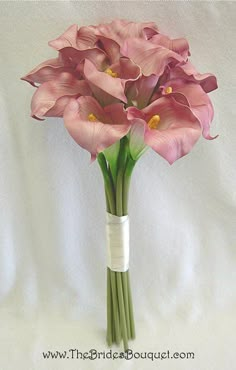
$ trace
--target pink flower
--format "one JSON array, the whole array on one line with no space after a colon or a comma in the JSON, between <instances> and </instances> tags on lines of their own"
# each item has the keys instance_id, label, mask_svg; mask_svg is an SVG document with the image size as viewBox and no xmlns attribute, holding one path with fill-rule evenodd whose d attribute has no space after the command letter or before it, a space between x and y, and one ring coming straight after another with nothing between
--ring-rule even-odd
<instances>
[{"instance_id":1,"label":"pink flower","mask_svg":"<svg viewBox=\"0 0 236 370\"><path fill-rule=\"evenodd\" d=\"M43 117L62 117L66 105L69 101L71 97L77 98L82 95L91 95L91 91L86 81L76 79L73 75L67 72L63 72L51 80L45 82L37 89L32 98L31 106L32 114L31 112L32 117L39 119Z\"/></svg>"},{"instance_id":2,"label":"pink flower","mask_svg":"<svg viewBox=\"0 0 236 370\"><path fill-rule=\"evenodd\" d=\"M202 128L202 132L203 136L207 139L213 139L218 136L211 137L210 132L210 124L212 121L214 116L214 112L212 104L206 92L202 88L199 84L191 82L186 81L181 79L175 79L167 82L165 85L161 86L162 95L171 95L175 101L190 108L192 112L198 120Z\"/></svg>"},{"instance_id":3,"label":"pink flower","mask_svg":"<svg viewBox=\"0 0 236 370\"><path fill-rule=\"evenodd\" d=\"M149 76L153 74L159 77L163 74L167 65L173 66L181 62L184 62L185 60L182 56L175 52L162 46L154 44L150 41L134 38L128 38L124 43L121 49L121 53L125 56L129 58L139 66L144 76Z\"/></svg>"},{"instance_id":4,"label":"pink flower","mask_svg":"<svg viewBox=\"0 0 236 370\"><path fill-rule=\"evenodd\" d=\"M217 88L216 77L209 73L199 74L188 59L190 55L188 41L183 38L173 40L159 32L155 24L151 22L137 23L124 20L115 20L110 23L81 27L73 24L60 36L48 43L58 54L57 58L47 60L36 67L22 78L36 88L31 104L31 116L38 119L51 116L64 117L65 125L69 132L76 142L91 153L92 159L96 158L97 154L110 146L127 134L130 142L131 154L135 160L150 146L171 163L189 152L201 134L207 139L213 139L209 132L214 113L212 104L207 93Z\"/></svg>"},{"instance_id":5,"label":"pink flower","mask_svg":"<svg viewBox=\"0 0 236 370\"><path fill-rule=\"evenodd\" d=\"M130 131L130 123L127 118L127 113L124 109L123 104L115 104L109 105L104 108L103 109L93 97L81 97L76 100L72 99L66 107L64 111L64 123L69 133L79 145L90 152L92 161L96 158L97 154L101 152L106 148L110 146L123 137Z\"/></svg>"},{"instance_id":6,"label":"pink flower","mask_svg":"<svg viewBox=\"0 0 236 370\"><path fill-rule=\"evenodd\" d=\"M197 118L194 116L189 107L179 104L171 97L161 97L145 108L141 110L134 107L128 107L128 119L131 119L132 127L130 133L130 151L133 159L137 159L144 149L147 144L149 146L164 158L171 164L178 159L190 152L190 151L201 135L201 127Z\"/></svg>"},{"instance_id":7,"label":"pink flower","mask_svg":"<svg viewBox=\"0 0 236 370\"><path fill-rule=\"evenodd\" d=\"M155 44L166 48L180 55L185 59L190 55L188 42L185 38L175 39L171 39L167 36L159 33L159 34L154 35L150 40L151 42Z\"/></svg>"},{"instance_id":8,"label":"pink flower","mask_svg":"<svg viewBox=\"0 0 236 370\"><path fill-rule=\"evenodd\" d=\"M200 84L203 90L207 93L217 89L217 82L216 78L213 74L209 73L200 74L197 71L190 61L187 61L186 63L178 65L174 68L169 71L169 79L181 78L182 79Z\"/></svg>"},{"instance_id":9,"label":"pink flower","mask_svg":"<svg viewBox=\"0 0 236 370\"><path fill-rule=\"evenodd\" d=\"M98 71L94 65L89 60L85 60L83 73L91 88L94 92L97 98L99 99L99 95L103 92L109 95L126 103L127 99L125 93L125 88L126 82L131 81L135 81L141 75L139 67L127 58L120 58L119 62L115 63L103 72ZM100 89L98 90L94 90L93 87Z\"/></svg>"},{"instance_id":10,"label":"pink flower","mask_svg":"<svg viewBox=\"0 0 236 370\"><path fill-rule=\"evenodd\" d=\"M148 39L158 33L157 27L154 22L137 23L125 20L116 19L110 23L104 24L100 24L97 26L86 26L78 28L79 27L75 24L71 26L60 36L54 40L50 41L48 44L57 50L61 50L67 47L72 47L78 50L87 50L96 46L97 41L103 38L109 39L113 41L117 44L121 46L128 37L144 39Z\"/></svg>"},{"instance_id":11,"label":"pink flower","mask_svg":"<svg viewBox=\"0 0 236 370\"><path fill-rule=\"evenodd\" d=\"M67 65L59 58L54 58L56 59L51 59L41 63L28 73L28 74L21 78L21 80L24 80L30 83L32 86L37 87L36 83L37 84L41 84L45 82L47 82L56 78L63 72L69 72L73 74L74 73L74 69L71 65ZM75 75L76 77L76 72Z\"/></svg>"}]
</instances>

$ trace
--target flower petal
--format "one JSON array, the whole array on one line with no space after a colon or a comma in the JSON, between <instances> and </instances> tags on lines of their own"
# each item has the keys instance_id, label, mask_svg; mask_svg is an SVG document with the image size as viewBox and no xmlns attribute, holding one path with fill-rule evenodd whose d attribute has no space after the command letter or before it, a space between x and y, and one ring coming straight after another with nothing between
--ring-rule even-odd
<instances>
[{"instance_id":1,"label":"flower petal","mask_svg":"<svg viewBox=\"0 0 236 370\"><path fill-rule=\"evenodd\" d=\"M98 120L99 121L92 122L85 118L87 114L91 109L97 109L97 114L101 114L102 108L98 109L95 99L88 97L82 97L77 100L72 100L66 107L64 114L64 120L65 126L70 134L77 143L82 147L90 152L92 160L94 160L99 152L101 152L106 148L113 144L127 134L127 130L130 128L125 124L115 124L104 123ZM77 101L77 109L75 107ZM106 114L104 119L106 120Z\"/></svg>"},{"instance_id":2,"label":"flower petal","mask_svg":"<svg viewBox=\"0 0 236 370\"><path fill-rule=\"evenodd\" d=\"M128 99L129 102L136 106L140 109L144 108L149 102L156 86L158 81L158 76L152 75L148 76L141 76L138 80L134 81L128 81L126 85L126 95Z\"/></svg>"},{"instance_id":3,"label":"flower petal","mask_svg":"<svg viewBox=\"0 0 236 370\"><path fill-rule=\"evenodd\" d=\"M99 36L99 39L97 45L98 45L100 49L104 50L109 59L109 64L112 64L117 63L121 55L120 54L120 48L119 44L110 38Z\"/></svg>"},{"instance_id":4,"label":"flower petal","mask_svg":"<svg viewBox=\"0 0 236 370\"><path fill-rule=\"evenodd\" d=\"M158 32L157 27L153 22L136 23L124 20L117 19L108 24L102 24L98 26L96 31L96 35L101 36L107 37L115 41L120 45L122 45L125 39L129 37L132 38L140 38L147 39L151 37Z\"/></svg>"},{"instance_id":5,"label":"flower petal","mask_svg":"<svg viewBox=\"0 0 236 370\"><path fill-rule=\"evenodd\" d=\"M164 72L166 66L169 64L175 65L177 63L185 61L180 55L172 51L161 46L156 45L149 41L135 38L133 39L127 39L124 44L121 50L122 55L128 57L141 68L143 75L148 76L152 74L159 76Z\"/></svg>"},{"instance_id":6,"label":"flower petal","mask_svg":"<svg viewBox=\"0 0 236 370\"><path fill-rule=\"evenodd\" d=\"M144 109L146 116L149 117L155 114L159 114L161 119L160 128L156 130L147 128L145 134L145 143L162 156L171 164L178 159L190 152L192 148L201 135L201 128L198 121L189 108L176 103L174 99L169 96L169 100L165 97L159 99L148 107ZM146 123L148 119L150 119L146 118Z\"/></svg>"},{"instance_id":7,"label":"flower petal","mask_svg":"<svg viewBox=\"0 0 236 370\"><path fill-rule=\"evenodd\" d=\"M157 45L162 46L179 54L185 59L190 55L188 42L185 38L173 39L171 40L168 36L160 34L156 35L155 35L149 40L152 42Z\"/></svg>"},{"instance_id":8,"label":"flower petal","mask_svg":"<svg viewBox=\"0 0 236 370\"><path fill-rule=\"evenodd\" d=\"M214 112L212 104L210 99L207 94L202 88L201 86L195 83L187 82L181 79L176 79L168 82L163 88L164 93L166 88L169 84L172 88L172 93L171 95L178 103L189 106L192 112L196 117L198 119L203 131L203 136L207 139L213 139L218 136L211 137L210 133L210 124L212 121L214 116Z\"/></svg>"},{"instance_id":9,"label":"flower petal","mask_svg":"<svg viewBox=\"0 0 236 370\"><path fill-rule=\"evenodd\" d=\"M190 81L195 82L200 84L204 91L208 93L209 92L214 90L217 89L217 81L216 77L212 74L210 73L206 73L202 74L198 73L194 66L188 61L187 63L181 64L170 70L170 79L180 78L184 78Z\"/></svg>"},{"instance_id":10,"label":"flower petal","mask_svg":"<svg viewBox=\"0 0 236 370\"><path fill-rule=\"evenodd\" d=\"M171 164L176 160L188 153L201 135L201 128L199 122L188 107L179 104L171 97L162 97L151 104L141 111L133 107L128 108L128 118L132 120L131 122L135 125L136 120L142 120L146 128L144 135L144 142L164 158ZM150 129L146 123L155 115L160 115L160 122L157 129Z\"/></svg>"},{"instance_id":11,"label":"flower petal","mask_svg":"<svg viewBox=\"0 0 236 370\"><path fill-rule=\"evenodd\" d=\"M125 57L121 57L118 62L110 66L111 70L118 73L118 77L123 80L130 81L134 81L138 79L141 75L141 72L140 67L131 60Z\"/></svg>"},{"instance_id":12,"label":"flower petal","mask_svg":"<svg viewBox=\"0 0 236 370\"><path fill-rule=\"evenodd\" d=\"M159 154L171 164L172 164L178 159L184 156L190 152L192 148L200 137L200 130L195 128L187 127L189 128L184 127L180 128L173 128L163 131L157 131L153 132L147 131L145 137L145 142L155 151Z\"/></svg>"},{"instance_id":13,"label":"flower petal","mask_svg":"<svg viewBox=\"0 0 236 370\"><path fill-rule=\"evenodd\" d=\"M36 87L35 83L39 83L39 84L52 80L57 77L57 76L63 72L73 72L73 68L69 66L66 66L60 58L54 58L56 59L51 59L41 63L28 73L28 74L21 78L21 80L24 80L28 82L32 85Z\"/></svg>"},{"instance_id":14,"label":"flower petal","mask_svg":"<svg viewBox=\"0 0 236 370\"><path fill-rule=\"evenodd\" d=\"M77 80L74 76L67 72L63 72L55 79L44 83L37 89L32 98L31 106L32 112L32 117L39 118L45 116L60 116L64 106L68 103L68 99L58 100L58 99L65 96L72 96L77 97L81 95L91 95L91 91L86 81Z\"/></svg>"},{"instance_id":15,"label":"flower petal","mask_svg":"<svg viewBox=\"0 0 236 370\"><path fill-rule=\"evenodd\" d=\"M95 48L87 50L78 50L72 47L67 47L59 51L65 63L69 63L78 67L79 63L86 59L90 60L96 67L99 70L104 70L108 64L108 58L104 51L98 48ZM79 70L80 72L80 68L78 68Z\"/></svg>"},{"instance_id":16,"label":"flower petal","mask_svg":"<svg viewBox=\"0 0 236 370\"><path fill-rule=\"evenodd\" d=\"M127 102L127 99L125 95L124 90L125 85L123 81L119 78L114 78L103 72L98 71L94 65L93 63L86 59L84 63L84 75L87 81L98 87L102 90L114 97L124 102Z\"/></svg>"},{"instance_id":17,"label":"flower petal","mask_svg":"<svg viewBox=\"0 0 236 370\"><path fill-rule=\"evenodd\" d=\"M76 24L72 25L60 36L53 40L48 42L48 45L57 50L60 50L66 47L73 47L77 48L77 40L78 26L79 25Z\"/></svg>"}]
</instances>

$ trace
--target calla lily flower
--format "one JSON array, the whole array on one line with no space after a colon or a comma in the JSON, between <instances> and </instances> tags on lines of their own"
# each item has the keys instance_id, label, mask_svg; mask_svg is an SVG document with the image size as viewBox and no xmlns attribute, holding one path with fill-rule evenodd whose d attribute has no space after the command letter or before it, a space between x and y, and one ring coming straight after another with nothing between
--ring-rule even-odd
<instances>
[{"instance_id":1,"label":"calla lily flower","mask_svg":"<svg viewBox=\"0 0 236 370\"><path fill-rule=\"evenodd\" d=\"M38 86L34 84L41 84L45 82L50 81L56 78L63 72L69 72L73 74L79 76L71 65L66 65L61 58L54 58L41 63L28 73L28 74L21 78L21 80L24 80L28 82L35 87L37 87Z\"/></svg>"},{"instance_id":2,"label":"calla lily flower","mask_svg":"<svg viewBox=\"0 0 236 370\"><path fill-rule=\"evenodd\" d=\"M148 40L153 36L158 33L158 29L154 22L150 22L138 23L120 19L118 19L106 24L102 24L98 26L95 32L98 37L101 36L114 40L117 44L121 46L127 38L136 38Z\"/></svg>"},{"instance_id":3,"label":"calla lily flower","mask_svg":"<svg viewBox=\"0 0 236 370\"><path fill-rule=\"evenodd\" d=\"M130 105L132 105L141 109L148 105L151 99L151 98L156 86L159 79L158 76L153 75L147 76L143 76L143 75L134 81L128 81L126 84L126 91L125 93L127 97L129 106Z\"/></svg>"},{"instance_id":4,"label":"calla lily flower","mask_svg":"<svg viewBox=\"0 0 236 370\"><path fill-rule=\"evenodd\" d=\"M186 59L190 54L189 50L189 46L188 41L184 38L175 39L171 39L167 36L162 34L159 34L155 35L149 40L153 43L157 45L162 46L179 54L186 60Z\"/></svg>"},{"instance_id":5,"label":"calla lily flower","mask_svg":"<svg viewBox=\"0 0 236 370\"><path fill-rule=\"evenodd\" d=\"M72 47L78 50L86 50L96 46L95 45L97 38L95 34L96 27L94 26L85 26L78 29L78 25L77 24L73 24L61 35L48 43L49 45L50 46L56 50L60 50L65 48L68 47Z\"/></svg>"},{"instance_id":6,"label":"calla lily flower","mask_svg":"<svg viewBox=\"0 0 236 370\"><path fill-rule=\"evenodd\" d=\"M207 93L217 88L216 77L210 73L200 74L189 61L189 44L185 38L173 39L160 33L153 22L137 23L119 19L106 24L81 27L75 24L71 26L59 37L49 42L50 46L58 52L58 57L43 62L22 78L37 88L31 101L32 117L39 119L49 116L64 117L66 127L76 142L91 153L92 160L96 158L97 154L106 149L106 154L111 162L111 157L119 149L119 140L129 133L131 155L135 160L150 146L170 163L188 153L201 135L207 139L215 139L210 134L210 126L214 113L212 104Z\"/></svg>"},{"instance_id":7,"label":"calla lily flower","mask_svg":"<svg viewBox=\"0 0 236 370\"><path fill-rule=\"evenodd\" d=\"M101 24L97 26L87 26L79 28L76 24L69 27L62 35L47 44L61 53L64 58L68 58L73 61L79 62L86 58L93 62L99 70L104 69L104 65L107 56L111 64L117 62L120 56L120 46L122 46L126 37L134 37L140 39L149 39L157 33L157 27L153 22L137 23L124 20L114 20L113 22L106 24Z\"/></svg>"},{"instance_id":8,"label":"calla lily flower","mask_svg":"<svg viewBox=\"0 0 236 370\"><path fill-rule=\"evenodd\" d=\"M79 145L91 153L91 161L95 160L97 155L126 135L130 131L131 124L127 118L127 113L124 109L124 107L121 103L109 105L104 108L103 109L93 97L86 97L84 96L77 99L72 99L66 107L64 111L64 123L69 133Z\"/></svg>"},{"instance_id":9,"label":"calla lily flower","mask_svg":"<svg viewBox=\"0 0 236 370\"><path fill-rule=\"evenodd\" d=\"M171 95L175 100L177 102L190 108L192 112L198 120L202 128L202 133L205 139L213 139L218 136L212 137L210 134L210 124L213 120L214 114L213 106L208 96L201 86L195 83L185 81L181 79L174 79L176 80L171 80L161 87L162 95Z\"/></svg>"},{"instance_id":10,"label":"calla lily flower","mask_svg":"<svg viewBox=\"0 0 236 370\"><path fill-rule=\"evenodd\" d=\"M85 60L83 72L86 80L91 84L100 90L126 103L127 99L125 93L125 88L126 82L131 81L136 81L141 74L139 67L130 60L126 58L120 58L119 62L113 65L109 68L102 72L98 71L94 65L89 60Z\"/></svg>"},{"instance_id":11,"label":"calla lily flower","mask_svg":"<svg viewBox=\"0 0 236 370\"><path fill-rule=\"evenodd\" d=\"M153 74L157 76L161 76L165 70L166 66L169 65L173 66L180 62L184 62L185 60L182 56L178 54L173 51L161 46L155 44L150 41L134 38L128 38L124 43L121 49L121 53L125 56L129 58L141 68L141 71L144 76L149 76Z\"/></svg>"},{"instance_id":12,"label":"calla lily flower","mask_svg":"<svg viewBox=\"0 0 236 370\"><path fill-rule=\"evenodd\" d=\"M77 80L71 73L63 72L57 77L50 81L45 82L37 89L32 98L31 107L31 116L37 119L41 119L41 118L46 116L51 117L59 117L63 116L63 112L66 105L71 97L75 97L76 98L82 95L91 95L91 91L87 82L82 80Z\"/></svg>"},{"instance_id":13,"label":"calla lily flower","mask_svg":"<svg viewBox=\"0 0 236 370\"><path fill-rule=\"evenodd\" d=\"M169 74L169 79L173 79L180 78L188 81L193 82L200 84L203 90L207 93L217 89L217 82L216 78L213 74L209 73L200 74L189 60L185 63L177 65L172 69L170 69Z\"/></svg>"},{"instance_id":14,"label":"calla lily flower","mask_svg":"<svg viewBox=\"0 0 236 370\"><path fill-rule=\"evenodd\" d=\"M179 104L171 97L162 97L145 108L141 110L134 107L130 107L127 109L128 113L128 117L131 121L132 125L130 133L130 152L132 157L136 160L144 149L146 145L150 147L164 158L171 164L191 151L192 148L201 135L201 127L198 120L191 111L189 107Z\"/></svg>"}]
</instances>

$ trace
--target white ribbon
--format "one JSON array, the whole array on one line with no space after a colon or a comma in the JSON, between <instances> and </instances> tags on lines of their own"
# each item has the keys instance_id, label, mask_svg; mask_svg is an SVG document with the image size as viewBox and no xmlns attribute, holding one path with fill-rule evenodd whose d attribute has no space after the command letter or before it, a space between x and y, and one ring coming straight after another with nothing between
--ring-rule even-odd
<instances>
[{"instance_id":1,"label":"white ribbon","mask_svg":"<svg viewBox=\"0 0 236 370\"><path fill-rule=\"evenodd\" d=\"M107 212L106 217L107 221L106 226L107 248L107 265L111 270L121 272L127 271L129 268L129 219L128 215L119 217L111 214Z\"/></svg>"}]
</instances>

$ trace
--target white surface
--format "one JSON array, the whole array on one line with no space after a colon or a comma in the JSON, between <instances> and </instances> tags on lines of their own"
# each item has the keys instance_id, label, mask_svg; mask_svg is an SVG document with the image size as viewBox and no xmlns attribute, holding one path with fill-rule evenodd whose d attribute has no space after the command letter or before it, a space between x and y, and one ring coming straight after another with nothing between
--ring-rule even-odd
<instances>
[{"instance_id":1,"label":"white surface","mask_svg":"<svg viewBox=\"0 0 236 370\"><path fill-rule=\"evenodd\" d=\"M235 365L236 317L236 252L235 219L236 192L235 57L235 22L236 4L232 2L89 2L0 2L1 45L0 148L0 308L1 321L0 342L0 370L138 369L199 370L233 370ZM137 339L131 346L136 351L195 351L195 360L135 361L42 360L41 351L73 348L105 350L106 304L106 288L105 205L102 178L97 164L89 165L89 154L80 149L69 136L60 119L48 119L42 123L30 119L30 100L34 89L18 79L34 66L55 55L46 43L60 34L71 24L88 25L110 20L117 17L140 21L155 21L163 32L173 37L187 37L190 43L193 62L200 72L212 72L218 76L219 89L210 95L216 110L211 135L220 134L219 138L211 143L200 139L191 154L171 166L150 150L140 161L133 176L130 200L131 256L130 266L136 319Z\"/></svg>"},{"instance_id":2,"label":"white surface","mask_svg":"<svg viewBox=\"0 0 236 370\"><path fill-rule=\"evenodd\" d=\"M130 234L129 221L129 216L127 215L120 217L111 214L107 212L106 215L106 229L107 251L107 266L113 271L124 272L129 269Z\"/></svg>"}]
</instances>

